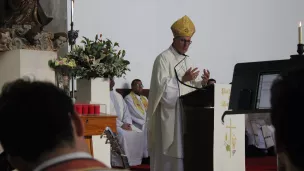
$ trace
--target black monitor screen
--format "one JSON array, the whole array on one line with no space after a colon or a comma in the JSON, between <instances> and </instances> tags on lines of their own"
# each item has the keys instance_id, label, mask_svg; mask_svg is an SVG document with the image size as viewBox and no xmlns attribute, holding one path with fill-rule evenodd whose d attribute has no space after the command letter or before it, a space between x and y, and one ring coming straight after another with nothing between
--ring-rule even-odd
<instances>
[{"instance_id":1,"label":"black monitor screen","mask_svg":"<svg viewBox=\"0 0 304 171\"><path fill-rule=\"evenodd\" d=\"M278 74L261 74L259 78L259 82L257 95L256 106L257 109L269 109L271 108L270 99L271 96L269 95L271 94L270 91L273 81L280 75Z\"/></svg>"}]
</instances>

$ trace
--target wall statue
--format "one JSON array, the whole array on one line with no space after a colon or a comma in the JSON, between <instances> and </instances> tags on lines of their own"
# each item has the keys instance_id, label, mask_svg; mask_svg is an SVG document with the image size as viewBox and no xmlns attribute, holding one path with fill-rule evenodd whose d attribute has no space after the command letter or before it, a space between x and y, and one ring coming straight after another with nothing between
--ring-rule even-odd
<instances>
[{"instance_id":1,"label":"wall statue","mask_svg":"<svg viewBox=\"0 0 304 171\"><path fill-rule=\"evenodd\" d=\"M56 51L62 47L67 41L67 33L53 33L47 32L42 29L52 21L52 17L47 16L41 6L38 0L0 0L0 52L18 49L46 50L49 51Z\"/></svg>"}]
</instances>

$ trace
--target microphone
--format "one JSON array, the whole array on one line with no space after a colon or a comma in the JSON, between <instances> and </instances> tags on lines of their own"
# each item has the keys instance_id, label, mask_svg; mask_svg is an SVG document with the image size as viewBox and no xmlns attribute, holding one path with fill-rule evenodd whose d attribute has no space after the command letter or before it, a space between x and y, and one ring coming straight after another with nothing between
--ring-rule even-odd
<instances>
[{"instance_id":1,"label":"microphone","mask_svg":"<svg viewBox=\"0 0 304 171\"><path fill-rule=\"evenodd\" d=\"M181 81L178 76L176 68L179 64L180 66L180 63L184 61L188 56L186 55L184 55L185 57L175 65L174 70L177 81L182 84L188 87L193 88L199 90L207 90L204 88L199 88L194 86L188 85Z\"/></svg>"}]
</instances>

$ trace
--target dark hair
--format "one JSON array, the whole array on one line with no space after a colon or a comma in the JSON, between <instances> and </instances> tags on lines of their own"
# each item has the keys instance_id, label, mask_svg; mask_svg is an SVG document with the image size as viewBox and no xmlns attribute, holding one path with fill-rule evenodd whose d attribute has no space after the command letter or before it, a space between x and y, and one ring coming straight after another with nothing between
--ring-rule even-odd
<instances>
[{"instance_id":1,"label":"dark hair","mask_svg":"<svg viewBox=\"0 0 304 171\"><path fill-rule=\"evenodd\" d=\"M140 82L142 81L139 79L135 79L131 82L131 86L134 86L136 83L137 82L141 81Z\"/></svg>"},{"instance_id":2,"label":"dark hair","mask_svg":"<svg viewBox=\"0 0 304 171\"><path fill-rule=\"evenodd\" d=\"M272 107L271 116L272 123L275 129L276 147L278 153L282 152L286 152L292 164L300 169L304 169L304 162L303 164L304 156L304 143L299 136L300 127L303 123L304 119L303 111L304 85L304 69L297 69L299 70L294 70L281 75L273 84L271 90L271 103Z\"/></svg>"},{"instance_id":3,"label":"dark hair","mask_svg":"<svg viewBox=\"0 0 304 171\"><path fill-rule=\"evenodd\" d=\"M73 104L71 98L62 90L58 88L52 83L36 81L31 82L23 79L19 79L5 85L2 90L0 97L0 141L5 152L12 156L18 156L29 162L34 162L43 154L51 151L58 147L74 146L74 142L73 129L71 121L71 117L75 116Z\"/></svg>"}]
</instances>

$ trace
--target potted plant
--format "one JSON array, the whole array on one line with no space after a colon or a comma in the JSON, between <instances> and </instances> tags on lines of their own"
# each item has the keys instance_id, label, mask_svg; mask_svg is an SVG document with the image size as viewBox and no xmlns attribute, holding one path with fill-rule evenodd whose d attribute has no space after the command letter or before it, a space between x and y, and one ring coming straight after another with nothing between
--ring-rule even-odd
<instances>
[{"instance_id":1,"label":"potted plant","mask_svg":"<svg viewBox=\"0 0 304 171\"><path fill-rule=\"evenodd\" d=\"M66 54L69 59L73 59L75 61L76 65L75 69L73 69L73 75L77 77L77 101L79 102L100 103L105 104L108 108L107 112L109 112L110 99L109 82L109 78L116 77L120 77L124 76L129 69L128 66L130 63L129 61L124 59L125 55L125 50L118 50L119 45L116 41L114 44L111 40L107 39L103 40L101 33L100 36L96 35L94 41L84 36L81 42L82 46L78 44L70 53ZM103 99L108 98L107 101Z\"/></svg>"},{"instance_id":2,"label":"potted plant","mask_svg":"<svg viewBox=\"0 0 304 171\"><path fill-rule=\"evenodd\" d=\"M118 50L119 45L117 42L113 43L110 39L102 40L100 36L96 35L95 40L91 40L85 37L81 42L84 46L75 46L74 50L73 50L67 55L69 59L74 59L76 63L76 67L73 74L81 79L85 79L89 80L99 78L103 78L120 77L124 76L129 69L128 66L130 63L129 61L124 59L125 54L125 50Z\"/></svg>"},{"instance_id":3,"label":"potted plant","mask_svg":"<svg viewBox=\"0 0 304 171\"><path fill-rule=\"evenodd\" d=\"M56 75L56 80L57 84L60 88L64 89L67 94L70 95L69 85L70 79L73 69L75 69L76 65L75 61L74 59L70 59L66 57L58 57L57 59L49 60L48 63L49 67L55 71Z\"/></svg>"}]
</instances>

